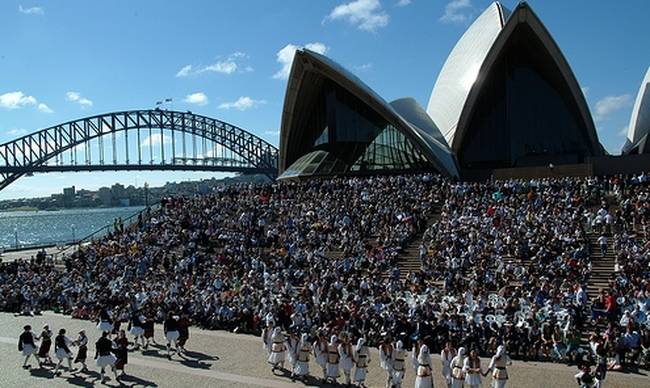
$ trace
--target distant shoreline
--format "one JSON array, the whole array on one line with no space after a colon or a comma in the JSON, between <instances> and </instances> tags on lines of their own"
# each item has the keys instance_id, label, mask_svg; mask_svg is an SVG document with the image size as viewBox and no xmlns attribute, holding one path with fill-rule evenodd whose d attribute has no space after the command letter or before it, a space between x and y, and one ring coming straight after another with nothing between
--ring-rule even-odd
<instances>
[{"instance_id":1,"label":"distant shoreline","mask_svg":"<svg viewBox=\"0 0 650 388\"><path fill-rule=\"evenodd\" d=\"M21 206L19 207L8 208L6 209L0 210L0 212L36 212L40 210L36 207L30 206Z\"/></svg>"}]
</instances>

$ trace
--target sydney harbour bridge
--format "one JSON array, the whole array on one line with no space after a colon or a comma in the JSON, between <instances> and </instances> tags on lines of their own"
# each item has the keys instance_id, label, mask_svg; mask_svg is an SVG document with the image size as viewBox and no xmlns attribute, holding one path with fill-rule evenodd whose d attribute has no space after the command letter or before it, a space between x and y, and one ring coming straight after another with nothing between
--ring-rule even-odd
<instances>
[{"instance_id":1,"label":"sydney harbour bridge","mask_svg":"<svg viewBox=\"0 0 650 388\"><path fill-rule=\"evenodd\" d=\"M276 147L253 134L226 122L189 112L155 109L114 112L78 119L37 131L0 145L0 191L22 176L35 173L81 171L151 171L158 170L181 171L205 171L251 173L263 174L271 178L277 176L278 151Z\"/></svg>"}]
</instances>

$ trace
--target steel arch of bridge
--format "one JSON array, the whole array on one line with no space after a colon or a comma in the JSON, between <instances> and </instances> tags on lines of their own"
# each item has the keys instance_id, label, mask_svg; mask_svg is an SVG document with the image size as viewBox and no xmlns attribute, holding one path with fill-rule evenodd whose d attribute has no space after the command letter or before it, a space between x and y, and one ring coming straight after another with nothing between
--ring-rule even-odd
<instances>
[{"instance_id":1,"label":"steel arch of bridge","mask_svg":"<svg viewBox=\"0 0 650 388\"><path fill-rule=\"evenodd\" d=\"M114 112L78 119L41 130L0 145L0 191L23 175L36 172L73 171L170 170L242 172L247 173L262 173L274 179L277 175L278 148L249 132L228 123L208 117L187 112L154 109ZM239 159L211 159L209 164L202 158L197 165L195 159L185 158L185 138L188 135L194 139L198 137L219 145L237 155ZM77 153L75 148L85 143L87 148L93 138L100 142L107 135L111 137L113 153L113 163L104 163L104 144L100 143L100 159L98 164L92 164L89 151L87 151L85 163L78 164L76 153L70 164L65 165L63 156L66 151ZM142 162L141 146L145 145L140 135L140 130L148 130L151 147L151 135L154 129L160 134L160 146L162 161L156 164ZM171 141L172 155L171 160L166 161L164 156L165 144L164 130L171 132ZM116 149L118 142L125 146L126 161L122 164L117 164ZM138 151L138 159L134 164L129 159L129 142L135 141ZM177 158L175 132L183 136L183 158ZM129 139L128 133L133 130L137 130L137 139ZM116 135L120 132L124 132L124 139L117 140ZM54 158L55 165L46 163Z\"/></svg>"}]
</instances>

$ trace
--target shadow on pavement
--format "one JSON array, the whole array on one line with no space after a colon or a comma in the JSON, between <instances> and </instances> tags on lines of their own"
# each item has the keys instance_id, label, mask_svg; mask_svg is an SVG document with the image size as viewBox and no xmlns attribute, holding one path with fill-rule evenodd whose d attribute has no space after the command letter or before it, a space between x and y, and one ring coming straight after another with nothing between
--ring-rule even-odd
<instances>
[{"instance_id":1,"label":"shadow on pavement","mask_svg":"<svg viewBox=\"0 0 650 388\"><path fill-rule=\"evenodd\" d=\"M136 376L130 375L127 374L120 377L120 381L123 385L132 386L156 387L158 386L157 384L152 381L150 381L140 378Z\"/></svg>"},{"instance_id":2,"label":"shadow on pavement","mask_svg":"<svg viewBox=\"0 0 650 388\"><path fill-rule=\"evenodd\" d=\"M213 356L207 354L195 351L185 351L184 355L189 358L202 361L209 360L217 360L221 359L217 356Z\"/></svg>"}]
</instances>

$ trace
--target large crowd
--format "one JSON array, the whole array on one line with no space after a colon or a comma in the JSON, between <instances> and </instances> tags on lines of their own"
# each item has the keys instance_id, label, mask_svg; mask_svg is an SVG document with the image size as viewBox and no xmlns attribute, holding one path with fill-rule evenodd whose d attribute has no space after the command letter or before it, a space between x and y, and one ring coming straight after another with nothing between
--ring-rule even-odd
<instances>
[{"instance_id":1,"label":"large crowd","mask_svg":"<svg viewBox=\"0 0 650 388\"><path fill-rule=\"evenodd\" d=\"M650 181L646 175L604 178L561 178L463 183L427 174L420 175L337 178L225 187L207 195L163 199L159 209L143 214L135 225L117 227L111 235L83 246L67 258L63 269L42 257L0 264L0 310L28 314L51 309L82 319L99 319L100 311L108 311L115 321L128 322L135 313L161 323L171 310L187 316L195 326L258 334L271 324L287 332L305 333L313 340L343 333L351 339L363 338L367 345L380 346L389 337L401 340L407 349L419 341L439 353L448 342L492 356L502 344L513 358L579 362L587 360L615 369L648 365L650 357L650 325L647 316L650 305L650 245L646 239L650 222ZM616 256L608 287L590 301L587 288L594 262L608 252ZM401 274L397 257L407 245L418 247L420 270Z\"/></svg>"}]
</instances>

